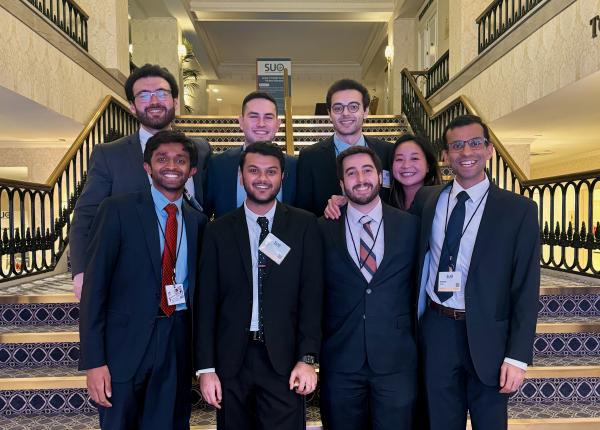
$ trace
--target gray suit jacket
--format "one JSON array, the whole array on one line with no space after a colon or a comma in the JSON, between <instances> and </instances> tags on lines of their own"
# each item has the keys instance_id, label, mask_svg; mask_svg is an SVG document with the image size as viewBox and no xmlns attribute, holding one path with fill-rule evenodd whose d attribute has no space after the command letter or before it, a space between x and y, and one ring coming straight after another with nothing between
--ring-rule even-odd
<instances>
[{"instance_id":1,"label":"gray suit jacket","mask_svg":"<svg viewBox=\"0 0 600 430\"><path fill-rule=\"evenodd\" d=\"M77 274L84 271L86 250L89 242L89 231L100 203L107 197L147 190L149 186L148 177L143 167L143 155L139 139L139 133L137 132L116 141L95 146L90 158L86 181L82 192L77 201L69 233L70 253L72 273ZM206 166L212 150L206 140L194 139L197 145L198 153L198 173L194 176L195 198L201 205L203 201L203 184L206 173Z\"/></svg>"}]
</instances>

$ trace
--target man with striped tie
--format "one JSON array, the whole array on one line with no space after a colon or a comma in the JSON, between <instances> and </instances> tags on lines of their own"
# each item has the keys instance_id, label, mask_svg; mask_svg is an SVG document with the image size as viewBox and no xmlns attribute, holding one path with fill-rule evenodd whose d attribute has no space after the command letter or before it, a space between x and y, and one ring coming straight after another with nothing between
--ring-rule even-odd
<instances>
[{"instance_id":1,"label":"man with striped tie","mask_svg":"<svg viewBox=\"0 0 600 430\"><path fill-rule=\"evenodd\" d=\"M338 220L319 219L324 246L325 268L324 332L321 353L321 411L324 428L328 430L361 430L369 428L380 430L411 429L416 395L416 376L417 360L412 307L413 273L417 247L418 218L382 203L379 193L382 182L382 165L376 154L370 148L357 146L343 151L337 158L337 172L341 187L348 199L348 204Z\"/></svg>"}]
</instances>

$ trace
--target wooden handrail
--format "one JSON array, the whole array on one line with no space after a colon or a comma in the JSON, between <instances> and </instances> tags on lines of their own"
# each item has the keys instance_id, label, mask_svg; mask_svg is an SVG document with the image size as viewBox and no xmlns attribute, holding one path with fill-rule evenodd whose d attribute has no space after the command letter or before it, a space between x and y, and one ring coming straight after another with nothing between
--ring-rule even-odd
<instances>
[{"instance_id":1,"label":"wooden handrail","mask_svg":"<svg viewBox=\"0 0 600 430\"><path fill-rule=\"evenodd\" d=\"M288 69L284 67L284 99L285 121L285 130L286 152L289 155L294 155L294 148L293 127L292 106L289 85L288 80L289 78Z\"/></svg>"}]
</instances>

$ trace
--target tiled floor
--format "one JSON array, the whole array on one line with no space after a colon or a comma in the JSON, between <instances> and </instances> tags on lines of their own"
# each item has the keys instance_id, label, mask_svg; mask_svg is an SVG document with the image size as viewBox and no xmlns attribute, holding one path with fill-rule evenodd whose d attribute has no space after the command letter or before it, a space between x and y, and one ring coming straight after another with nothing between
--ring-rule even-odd
<instances>
[{"instance_id":1,"label":"tiled floor","mask_svg":"<svg viewBox=\"0 0 600 430\"><path fill-rule=\"evenodd\" d=\"M8 287L0 286L0 295L29 295L52 294L63 294L72 292L72 282L70 273L63 273L46 278L33 281L25 281L24 283Z\"/></svg>"}]
</instances>

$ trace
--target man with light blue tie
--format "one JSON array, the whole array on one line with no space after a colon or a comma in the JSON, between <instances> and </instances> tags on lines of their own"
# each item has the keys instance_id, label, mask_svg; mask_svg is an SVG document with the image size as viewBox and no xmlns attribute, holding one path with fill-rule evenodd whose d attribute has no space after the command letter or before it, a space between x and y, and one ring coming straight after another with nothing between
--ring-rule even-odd
<instances>
[{"instance_id":1,"label":"man with light blue tie","mask_svg":"<svg viewBox=\"0 0 600 430\"><path fill-rule=\"evenodd\" d=\"M245 200L246 193L239 179L239 163L242 152L250 145L259 141L272 141L279 129L280 121L277 116L277 104L274 98L266 92L254 91L245 97L242 104L242 112L238 119L240 127L244 135L244 144L239 147L229 149L211 158L207 170L207 180L205 191L204 213L211 217L217 218L241 206ZM295 200L296 176L296 157L289 155L285 155L285 162L286 170L282 187L277 196L278 201L293 205Z\"/></svg>"},{"instance_id":2,"label":"man with light blue tie","mask_svg":"<svg viewBox=\"0 0 600 430\"><path fill-rule=\"evenodd\" d=\"M450 122L443 133L444 157L455 173L455 180L444 186L424 187L418 192L411 212L421 215L421 229L419 254L420 272L418 307L421 347L431 430L465 430L468 411L473 430L503 430L507 428L507 403L509 395L519 389L524 379L527 365L531 363L537 315L540 275L540 246L536 204L528 198L498 188L485 173L486 162L494 155L488 129L478 116L463 115Z\"/></svg>"}]
</instances>

